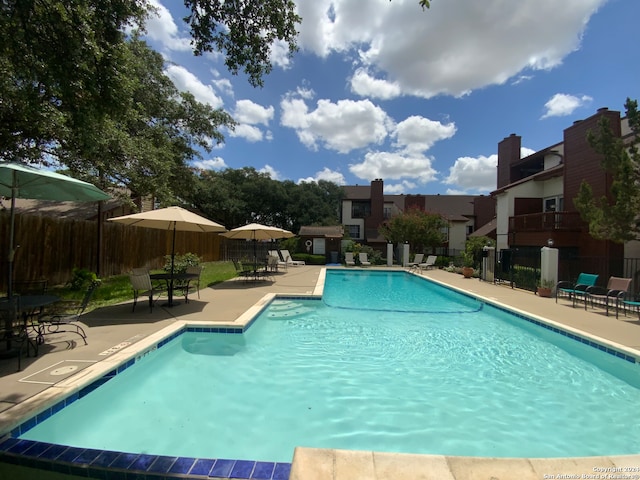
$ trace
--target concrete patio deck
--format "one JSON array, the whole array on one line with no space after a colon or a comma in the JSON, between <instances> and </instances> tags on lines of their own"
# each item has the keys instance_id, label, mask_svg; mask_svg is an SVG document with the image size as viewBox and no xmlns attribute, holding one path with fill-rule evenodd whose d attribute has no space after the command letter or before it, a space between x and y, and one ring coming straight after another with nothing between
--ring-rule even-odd
<instances>
[{"instance_id":1,"label":"concrete patio deck","mask_svg":"<svg viewBox=\"0 0 640 480\"><path fill-rule=\"evenodd\" d=\"M267 294L313 294L324 267L312 266L298 266L276 275L274 282L247 282L237 279L201 289L199 298L194 294L188 304L182 303L170 309L161 307L159 301L151 314L147 304L139 303L134 313L129 303L97 309L84 316L89 345L83 345L79 338L68 334L55 343L42 345L38 357L23 359L23 371L16 372L17 360L0 360L0 432L6 432L14 412L20 411L20 405L38 394L49 395L56 383L74 378L85 366L107 361L116 352L123 352L178 321L199 322L233 323ZM626 473L640 478L640 455L616 457L593 457L574 459L498 459L399 454L298 448L294 454L290 480L417 479L523 479L562 478L597 478L587 476L599 474L605 479L607 474ZM637 316L606 317L603 309L573 308L567 301L536 297L533 293L488 283L435 269L421 273L433 280L478 296L495 303L581 331L590 336L612 342L621 349L640 359L640 323ZM630 467L638 470L615 470ZM0 478L4 468L0 463Z\"/></svg>"}]
</instances>

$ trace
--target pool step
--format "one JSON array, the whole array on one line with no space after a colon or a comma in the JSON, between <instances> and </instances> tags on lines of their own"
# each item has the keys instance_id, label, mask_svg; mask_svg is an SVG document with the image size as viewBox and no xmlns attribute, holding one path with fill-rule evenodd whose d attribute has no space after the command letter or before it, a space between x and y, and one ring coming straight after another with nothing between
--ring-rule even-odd
<instances>
[{"instance_id":1,"label":"pool step","mask_svg":"<svg viewBox=\"0 0 640 480\"><path fill-rule=\"evenodd\" d=\"M272 319L287 319L296 317L312 311L313 309L295 301L283 301L271 304L268 310L267 318Z\"/></svg>"}]
</instances>

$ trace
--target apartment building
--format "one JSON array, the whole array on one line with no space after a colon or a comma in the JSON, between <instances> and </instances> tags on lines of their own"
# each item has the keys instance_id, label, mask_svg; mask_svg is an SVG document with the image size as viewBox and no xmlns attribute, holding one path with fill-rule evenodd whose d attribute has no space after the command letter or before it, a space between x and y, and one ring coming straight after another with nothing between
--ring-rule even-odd
<instances>
[{"instance_id":1,"label":"apartment building","mask_svg":"<svg viewBox=\"0 0 640 480\"><path fill-rule=\"evenodd\" d=\"M468 236L481 226L490 222L495 214L494 199L488 196L460 195L384 195L384 183L382 179L375 179L368 185L345 186L343 189L345 194L341 206L341 223L344 229L345 235L356 241L383 251L386 247L386 241L379 233L379 226L385 221L411 208L417 208L427 212L440 214L447 220L446 241L441 247L442 251L463 249Z\"/></svg>"},{"instance_id":2,"label":"apartment building","mask_svg":"<svg viewBox=\"0 0 640 480\"><path fill-rule=\"evenodd\" d=\"M602 156L596 153L586 140L589 131L598 132L598 123L602 117L608 118L614 135L624 139L631 139L631 132L626 118L621 118L620 112L602 108L593 115L583 120L577 121L563 131L563 140L521 159L521 137L513 133L498 143L497 188L491 195L496 201L496 237L498 250L539 251L542 246L552 246L559 249L561 263L582 258L584 268L588 270L588 259L600 259L598 269L602 278L622 274L624 257L637 256L637 242L631 242L626 245L595 239L590 236L587 225L581 218L573 202L583 180L591 185L595 197L609 196L612 178L601 166Z\"/></svg>"}]
</instances>

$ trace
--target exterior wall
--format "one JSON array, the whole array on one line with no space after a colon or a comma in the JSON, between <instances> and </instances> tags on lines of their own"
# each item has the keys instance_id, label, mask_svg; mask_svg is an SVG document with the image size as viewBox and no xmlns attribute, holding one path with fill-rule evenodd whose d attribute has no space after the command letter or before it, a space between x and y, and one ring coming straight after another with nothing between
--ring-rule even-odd
<instances>
[{"instance_id":1,"label":"exterior wall","mask_svg":"<svg viewBox=\"0 0 640 480\"><path fill-rule=\"evenodd\" d=\"M602 156L594 151L589 145L586 139L589 131L597 132L599 119L603 116L608 117L614 135L620 135L621 131L620 113L601 108L597 114L582 121L576 122L564 131L565 168L564 179L565 211L576 211L572 199L576 197L583 179L592 185L594 198L599 198L604 195L608 195L611 182L611 176L603 171L601 167Z\"/></svg>"},{"instance_id":2,"label":"exterior wall","mask_svg":"<svg viewBox=\"0 0 640 480\"><path fill-rule=\"evenodd\" d=\"M458 250L464 250L467 237L466 233L467 229L467 225L473 225L473 221L467 223L461 222L449 222L449 237L448 248Z\"/></svg>"},{"instance_id":3,"label":"exterior wall","mask_svg":"<svg viewBox=\"0 0 640 480\"><path fill-rule=\"evenodd\" d=\"M509 217L513 215L513 204L512 197L507 191L496 196L496 250L498 251L509 247Z\"/></svg>"},{"instance_id":4,"label":"exterior wall","mask_svg":"<svg viewBox=\"0 0 640 480\"><path fill-rule=\"evenodd\" d=\"M352 237L353 240L360 240L364 239L365 231L365 223L364 219L360 218L355 219L351 217L352 209L352 200L343 200L342 205L342 223L345 227L345 236L349 233L347 226L352 225L358 225L360 228L360 235L357 239Z\"/></svg>"}]
</instances>

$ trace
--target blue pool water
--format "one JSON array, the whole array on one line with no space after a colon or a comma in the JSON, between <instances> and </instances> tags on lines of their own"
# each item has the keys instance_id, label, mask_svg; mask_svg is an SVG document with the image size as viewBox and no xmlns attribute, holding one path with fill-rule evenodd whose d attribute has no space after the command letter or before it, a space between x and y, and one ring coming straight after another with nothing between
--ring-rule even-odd
<instances>
[{"instance_id":1,"label":"blue pool water","mask_svg":"<svg viewBox=\"0 0 640 480\"><path fill-rule=\"evenodd\" d=\"M290 462L295 446L496 457L559 457L640 453L640 435L638 366L417 277L398 272L328 272L323 300L282 299L274 301L243 335L186 332L97 389L24 434L21 438L99 449L193 457L227 458Z\"/></svg>"}]
</instances>

